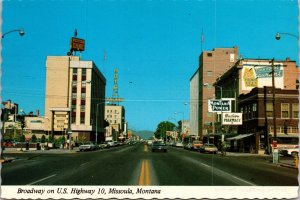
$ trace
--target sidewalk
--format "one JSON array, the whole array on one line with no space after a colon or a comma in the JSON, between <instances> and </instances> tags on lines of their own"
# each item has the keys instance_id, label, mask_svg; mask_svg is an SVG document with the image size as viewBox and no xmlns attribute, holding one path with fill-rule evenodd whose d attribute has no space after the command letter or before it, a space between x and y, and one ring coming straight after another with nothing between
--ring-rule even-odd
<instances>
[{"instance_id":1,"label":"sidewalk","mask_svg":"<svg viewBox=\"0 0 300 200\"><path fill-rule=\"evenodd\" d=\"M279 162L277 163L273 163L273 160L272 155L264 154L255 154L249 153L231 152L226 152L226 156L229 157L250 157L255 158L253 157L265 159L267 162L273 165L295 169L298 169L295 165L293 157L279 157ZM218 152L218 154L221 154L221 152Z\"/></svg>"},{"instance_id":2,"label":"sidewalk","mask_svg":"<svg viewBox=\"0 0 300 200\"><path fill-rule=\"evenodd\" d=\"M80 150L78 149L80 148L76 147L71 150L67 149L58 149L40 150L26 150L20 151L19 149L13 148L7 148L3 151L4 155L3 158L0 159L0 161L3 165L3 163L7 163L12 161L16 158L12 157L5 156L5 154L24 154L28 153L33 154L63 154L76 153Z\"/></svg>"}]
</instances>

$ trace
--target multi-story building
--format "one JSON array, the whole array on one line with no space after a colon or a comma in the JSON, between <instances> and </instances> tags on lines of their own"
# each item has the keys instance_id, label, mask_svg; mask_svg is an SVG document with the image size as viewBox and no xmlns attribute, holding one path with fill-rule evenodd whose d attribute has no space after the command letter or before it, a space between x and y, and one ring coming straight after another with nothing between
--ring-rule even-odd
<instances>
[{"instance_id":1,"label":"multi-story building","mask_svg":"<svg viewBox=\"0 0 300 200\"><path fill-rule=\"evenodd\" d=\"M106 135L107 138L113 138L114 140L118 140L120 136L121 137L124 137L125 125L125 110L123 106L115 105L106 105L105 108L105 119L109 124L109 126L105 129L107 130Z\"/></svg>"},{"instance_id":2,"label":"multi-story building","mask_svg":"<svg viewBox=\"0 0 300 200\"><path fill-rule=\"evenodd\" d=\"M281 108L279 104L284 97L284 101L291 101L291 97L295 102L297 95L295 93L299 86L299 76L300 74L295 62L288 58L285 60L259 59L241 59L235 63L235 65L218 78L214 84L216 86L216 95L220 97L222 87L222 98L230 98L234 99L232 106L231 112L256 113L260 109L261 113L264 108L261 105L258 109L258 101L252 105L253 102L244 101L246 99L256 98L255 101L262 95L261 88L268 87L272 87L272 65L274 68L274 87L276 88L275 93L276 109L279 113L276 114L276 119L279 128L283 126L283 121L281 120L279 115ZM242 144L238 146L245 151L257 152L264 146L258 141L262 141L258 138L267 137L263 134L273 134L272 123L268 125L269 129L262 130L267 126L262 126L262 120L265 122L270 121L265 119L265 115L256 116L249 119L248 114L243 114L243 124L238 126L227 125L221 126L221 121L216 122L215 124L217 128L223 128L225 135L233 131L239 135L228 140L235 141L235 148L238 142L242 143L244 139L247 143L252 145L246 145L245 148L241 148ZM293 122L283 120L287 123L291 123L286 126L292 126ZM268 90L268 93L273 93L273 91ZM292 91L294 92L288 92L284 90ZM253 92L260 94L252 94ZM271 106L267 106L269 110ZM249 135L249 139L245 137ZM252 142L248 141L252 138ZM259 117L261 120L257 121ZM261 90L257 90L258 87ZM249 105L244 105L249 103Z\"/></svg>"},{"instance_id":3,"label":"multi-story building","mask_svg":"<svg viewBox=\"0 0 300 200\"><path fill-rule=\"evenodd\" d=\"M275 108L273 108L273 87L264 87L262 88L253 88L250 93L240 95L238 101L239 111L243 113L243 125L239 127L239 133L244 133L229 139L233 144L231 145L233 150L246 152L259 153L263 153L267 148L270 152L272 141L276 140L279 148L286 148L291 145L295 148L299 141L299 130L298 126L299 120L299 91L296 89L283 89L275 88ZM276 138L274 134L274 113L275 111Z\"/></svg>"},{"instance_id":4,"label":"multi-story building","mask_svg":"<svg viewBox=\"0 0 300 200\"><path fill-rule=\"evenodd\" d=\"M232 48L216 48L211 51L203 51L199 58L199 66L197 70L191 78L190 83L190 135L194 135L199 136L201 141L203 136L215 131L212 123L215 117L212 113L207 112L208 110L208 99L215 99L215 89L213 86L213 84L217 78L221 76L227 70L234 65L238 58L238 47L234 47Z\"/></svg>"},{"instance_id":5,"label":"multi-story building","mask_svg":"<svg viewBox=\"0 0 300 200\"><path fill-rule=\"evenodd\" d=\"M50 131L55 138L64 134L72 133L72 140L81 141L95 140L97 130L98 141L104 140L104 115L106 79L97 67L93 61L82 61L76 56L48 56L46 63L46 73L45 118L45 131Z\"/></svg>"}]
</instances>

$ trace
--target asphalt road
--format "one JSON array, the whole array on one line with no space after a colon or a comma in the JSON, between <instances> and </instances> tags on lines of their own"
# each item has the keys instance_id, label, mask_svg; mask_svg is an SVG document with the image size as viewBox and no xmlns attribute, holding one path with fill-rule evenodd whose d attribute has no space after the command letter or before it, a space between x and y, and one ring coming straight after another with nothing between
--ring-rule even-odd
<instances>
[{"instance_id":1,"label":"asphalt road","mask_svg":"<svg viewBox=\"0 0 300 200\"><path fill-rule=\"evenodd\" d=\"M298 186L297 176L298 170L281 167L274 165L263 158L255 157L233 157L209 154L201 154L198 152L190 151L173 147L168 147L168 153L158 152L153 153L147 145L140 144L129 146L123 146L91 152L83 152L64 154L14 154L13 156L19 158L12 162L2 165L1 175L2 177L2 185L145 185L176 186L187 186L187 185L200 186Z\"/></svg>"}]
</instances>

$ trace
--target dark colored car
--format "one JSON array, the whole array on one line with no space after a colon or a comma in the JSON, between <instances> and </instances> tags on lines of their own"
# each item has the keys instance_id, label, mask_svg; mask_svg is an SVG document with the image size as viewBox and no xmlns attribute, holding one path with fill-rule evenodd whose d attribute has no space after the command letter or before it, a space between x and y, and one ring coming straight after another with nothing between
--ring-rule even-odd
<instances>
[{"instance_id":1,"label":"dark colored car","mask_svg":"<svg viewBox=\"0 0 300 200\"><path fill-rule=\"evenodd\" d=\"M152 152L159 151L167 152L167 148L166 144L162 141L153 141L152 145L151 146Z\"/></svg>"}]
</instances>

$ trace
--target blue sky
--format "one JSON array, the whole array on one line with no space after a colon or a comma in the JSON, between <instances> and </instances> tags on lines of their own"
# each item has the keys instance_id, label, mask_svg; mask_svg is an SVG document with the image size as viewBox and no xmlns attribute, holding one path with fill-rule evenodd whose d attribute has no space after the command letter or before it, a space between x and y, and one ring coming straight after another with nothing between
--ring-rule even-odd
<instances>
[{"instance_id":1,"label":"blue sky","mask_svg":"<svg viewBox=\"0 0 300 200\"><path fill-rule=\"evenodd\" d=\"M9 1L3 0L2 5L2 33L22 26L25 30L25 37L19 37L17 33L8 34L2 41L2 100L11 99L27 112L38 109L44 114L45 78L45 68L46 56L65 56L69 47L69 40L73 35L75 27L78 31L78 37L86 40L86 49L82 56L82 60L93 60L107 79L106 97L112 96L113 78L113 72L115 68L119 68L119 96L126 100L122 104L126 109L126 118L129 123L129 128L137 130L155 130L158 123L165 120L173 121L183 118L187 119L189 115L189 106L184 104L189 101L189 80L198 67L198 58L201 52L201 35L202 29L204 36L203 50L212 50L213 48L238 46L240 55L246 58L267 58L284 59L288 57L298 62L298 48L297 39L284 35L279 42L274 39L276 32L286 32L298 35L298 2L294 0L226 0L159 0L155 1L145 0L52 0L48 1L36 0L21 1L13 0ZM102 58L106 50L107 60Z\"/></svg>"}]
</instances>

